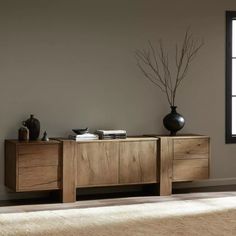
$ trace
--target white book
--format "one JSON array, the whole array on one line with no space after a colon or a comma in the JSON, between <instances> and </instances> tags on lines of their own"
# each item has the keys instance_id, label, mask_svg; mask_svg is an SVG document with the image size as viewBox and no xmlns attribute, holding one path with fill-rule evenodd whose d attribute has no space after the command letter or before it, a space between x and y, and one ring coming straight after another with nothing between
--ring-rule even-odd
<instances>
[{"instance_id":1,"label":"white book","mask_svg":"<svg viewBox=\"0 0 236 236\"><path fill-rule=\"evenodd\" d=\"M94 134L86 133L87 134L75 135L69 135L68 139L69 137L69 139L78 140L84 139L88 140L93 139L98 139L98 135Z\"/></svg>"},{"instance_id":2,"label":"white book","mask_svg":"<svg viewBox=\"0 0 236 236\"><path fill-rule=\"evenodd\" d=\"M103 135L118 134L126 134L126 131L124 130L97 130L98 133L102 133Z\"/></svg>"},{"instance_id":3,"label":"white book","mask_svg":"<svg viewBox=\"0 0 236 236\"><path fill-rule=\"evenodd\" d=\"M98 140L100 138L80 138L78 139L74 139L74 141L85 141L94 140Z\"/></svg>"}]
</instances>

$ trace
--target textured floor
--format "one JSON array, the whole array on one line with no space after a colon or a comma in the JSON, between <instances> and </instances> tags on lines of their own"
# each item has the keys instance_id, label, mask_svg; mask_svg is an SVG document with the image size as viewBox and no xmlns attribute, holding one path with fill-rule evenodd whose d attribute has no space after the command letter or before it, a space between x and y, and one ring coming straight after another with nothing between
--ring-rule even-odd
<instances>
[{"instance_id":1,"label":"textured floor","mask_svg":"<svg viewBox=\"0 0 236 236\"><path fill-rule=\"evenodd\" d=\"M180 235L184 236L199 235L236 235L236 192L226 192L224 193L202 193L173 195L169 197L141 197L117 199L96 200L84 201L68 204L30 205L23 206L5 207L0 207L0 235L58 235L74 235L87 236L92 235L105 236L120 235L124 236L159 235Z\"/></svg>"}]
</instances>

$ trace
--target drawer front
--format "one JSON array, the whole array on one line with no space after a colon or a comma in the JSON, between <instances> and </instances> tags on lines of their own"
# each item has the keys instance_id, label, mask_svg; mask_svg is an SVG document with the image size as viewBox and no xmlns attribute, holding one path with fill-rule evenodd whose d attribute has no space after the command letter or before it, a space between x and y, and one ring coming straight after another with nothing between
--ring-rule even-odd
<instances>
[{"instance_id":1,"label":"drawer front","mask_svg":"<svg viewBox=\"0 0 236 236\"><path fill-rule=\"evenodd\" d=\"M58 166L59 164L60 149L60 145L58 144L52 145L20 145L18 148L18 163L20 168L23 167L28 167L47 166Z\"/></svg>"},{"instance_id":2,"label":"drawer front","mask_svg":"<svg viewBox=\"0 0 236 236\"><path fill-rule=\"evenodd\" d=\"M173 163L173 180L176 181L190 181L194 180L205 179L209 178L209 160L207 159L194 159L192 160L174 160Z\"/></svg>"},{"instance_id":3,"label":"drawer front","mask_svg":"<svg viewBox=\"0 0 236 236\"><path fill-rule=\"evenodd\" d=\"M193 159L198 158L196 159L203 158L209 158L209 139L207 138L195 138L193 139L175 139L174 142L174 159Z\"/></svg>"},{"instance_id":4,"label":"drawer front","mask_svg":"<svg viewBox=\"0 0 236 236\"><path fill-rule=\"evenodd\" d=\"M45 190L56 189L60 188L60 178L61 180L60 173L60 168L57 166L47 166L43 167L29 167L19 168L18 185L18 191L22 191Z\"/></svg>"}]
</instances>

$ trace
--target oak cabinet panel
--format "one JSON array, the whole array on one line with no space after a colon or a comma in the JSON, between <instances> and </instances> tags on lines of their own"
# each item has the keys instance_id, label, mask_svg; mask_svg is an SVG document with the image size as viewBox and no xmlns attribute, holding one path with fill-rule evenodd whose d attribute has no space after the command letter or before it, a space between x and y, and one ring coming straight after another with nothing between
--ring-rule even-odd
<instances>
[{"instance_id":1,"label":"oak cabinet panel","mask_svg":"<svg viewBox=\"0 0 236 236\"><path fill-rule=\"evenodd\" d=\"M90 186L101 185L118 184L118 174L119 152L119 142L96 142L94 143L80 143L76 144L77 160L77 186Z\"/></svg>"},{"instance_id":2,"label":"oak cabinet panel","mask_svg":"<svg viewBox=\"0 0 236 236\"><path fill-rule=\"evenodd\" d=\"M55 166L59 165L59 160L58 155L59 157L60 147L57 145L20 145L18 148L19 167L40 166Z\"/></svg>"},{"instance_id":3,"label":"oak cabinet panel","mask_svg":"<svg viewBox=\"0 0 236 236\"><path fill-rule=\"evenodd\" d=\"M19 168L19 178L18 182L19 186L19 191L24 191L43 190L58 189L60 186L60 169L56 166L44 166L42 167L29 167Z\"/></svg>"},{"instance_id":4,"label":"oak cabinet panel","mask_svg":"<svg viewBox=\"0 0 236 236\"><path fill-rule=\"evenodd\" d=\"M50 190L57 189L61 188L61 149L60 142L56 141L51 141L47 142L39 141L20 142L15 140L5 140L5 182L6 186L18 192L26 191L45 190Z\"/></svg>"},{"instance_id":5,"label":"oak cabinet panel","mask_svg":"<svg viewBox=\"0 0 236 236\"><path fill-rule=\"evenodd\" d=\"M136 183L155 183L157 180L157 163L156 150L157 146L156 141L141 141L139 142L120 142L120 154L119 171L120 169L119 176L119 181L121 184Z\"/></svg>"},{"instance_id":6,"label":"oak cabinet panel","mask_svg":"<svg viewBox=\"0 0 236 236\"><path fill-rule=\"evenodd\" d=\"M191 160L174 160L173 163L173 180L176 181L189 181L196 180L205 179L209 178L209 166L208 159L193 159Z\"/></svg>"},{"instance_id":7,"label":"oak cabinet panel","mask_svg":"<svg viewBox=\"0 0 236 236\"><path fill-rule=\"evenodd\" d=\"M191 181L196 180L205 179L209 178L209 138L187 138L183 139L179 138L173 139L173 181Z\"/></svg>"},{"instance_id":8,"label":"oak cabinet panel","mask_svg":"<svg viewBox=\"0 0 236 236\"><path fill-rule=\"evenodd\" d=\"M18 170L16 156L16 145L13 143L6 141L5 144L5 185L9 188L13 190L16 190L17 186L17 182Z\"/></svg>"},{"instance_id":9,"label":"oak cabinet panel","mask_svg":"<svg viewBox=\"0 0 236 236\"><path fill-rule=\"evenodd\" d=\"M209 156L209 140L206 138L199 138L179 139L177 138L173 140L174 150L174 159L191 159L198 158L196 159L204 158L208 158Z\"/></svg>"},{"instance_id":10,"label":"oak cabinet panel","mask_svg":"<svg viewBox=\"0 0 236 236\"><path fill-rule=\"evenodd\" d=\"M208 179L210 175L210 139L208 136L192 135L180 135L178 136L157 136L159 139L160 150L158 153L158 159L160 162L160 195L170 195L172 192L172 182L185 181L191 181L204 179Z\"/></svg>"}]
</instances>

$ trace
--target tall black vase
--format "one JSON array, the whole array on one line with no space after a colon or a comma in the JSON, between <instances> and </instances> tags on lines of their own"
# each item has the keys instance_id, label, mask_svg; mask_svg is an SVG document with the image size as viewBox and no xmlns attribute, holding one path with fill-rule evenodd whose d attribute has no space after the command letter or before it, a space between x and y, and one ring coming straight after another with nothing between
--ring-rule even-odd
<instances>
[{"instance_id":1,"label":"tall black vase","mask_svg":"<svg viewBox=\"0 0 236 236\"><path fill-rule=\"evenodd\" d=\"M182 129L184 127L185 123L184 117L178 113L177 113L176 109L177 107L175 106L171 106L171 112L167 115L164 117L163 122L165 128L170 131L170 135L173 136L175 136L177 132L178 131Z\"/></svg>"},{"instance_id":2,"label":"tall black vase","mask_svg":"<svg viewBox=\"0 0 236 236\"><path fill-rule=\"evenodd\" d=\"M29 130L29 139L32 140L37 140L39 136L40 132L40 123L38 119L34 118L34 115L30 115L30 118L25 121L24 124Z\"/></svg>"}]
</instances>

